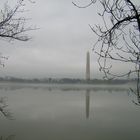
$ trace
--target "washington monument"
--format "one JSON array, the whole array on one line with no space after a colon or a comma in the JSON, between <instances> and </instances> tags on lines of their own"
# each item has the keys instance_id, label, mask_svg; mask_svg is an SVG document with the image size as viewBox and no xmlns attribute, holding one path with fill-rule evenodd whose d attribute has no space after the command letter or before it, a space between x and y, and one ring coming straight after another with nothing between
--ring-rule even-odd
<instances>
[{"instance_id":1,"label":"washington monument","mask_svg":"<svg viewBox=\"0 0 140 140\"><path fill-rule=\"evenodd\" d=\"M90 56L89 52L87 52L86 61L86 80L89 81L90 79Z\"/></svg>"}]
</instances>

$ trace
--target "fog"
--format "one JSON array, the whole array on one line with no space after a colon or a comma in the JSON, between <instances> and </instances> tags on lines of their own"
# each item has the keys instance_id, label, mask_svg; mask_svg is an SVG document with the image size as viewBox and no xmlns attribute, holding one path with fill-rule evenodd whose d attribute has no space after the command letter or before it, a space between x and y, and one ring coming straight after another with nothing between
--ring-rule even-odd
<instances>
[{"instance_id":1,"label":"fog","mask_svg":"<svg viewBox=\"0 0 140 140\"><path fill-rule=\"evenodd\" d=\"M38 78L43 77L58 77L83 78L85 77L86 53L88 51L90 52L91 60L91 78L102 78L102 75L99 71L99 66L97 62L97 56L92 52L93 45L96 41L96 37L94 33L90 30L89 24L94 25L102 22L97 13L101 11L101 6L98 4L92 6L85 9L80 9L76 7L72 4L72 0L36 0L34 4L30 3L29 1L25 1L25 10L30 10L22 14L31 20L27 20L27 26L36 27L40 29L32 31L26 33L33 38L27 42L14 41L12 42L7 42L7 40L2 39L0 40L1 44L0 47L2 55L7 56L9 60L4 60L5 67L0 69L0 76L11 76L31 78L34 77ZM128 68L129 64L125 66L122 64L121 69L115 66L115 71L119 70L122 71ZM73 0L81 5L88 3L88 1L84 0ZM140 3L138 0L136 2Z\"/></svg>"}]
</instances>

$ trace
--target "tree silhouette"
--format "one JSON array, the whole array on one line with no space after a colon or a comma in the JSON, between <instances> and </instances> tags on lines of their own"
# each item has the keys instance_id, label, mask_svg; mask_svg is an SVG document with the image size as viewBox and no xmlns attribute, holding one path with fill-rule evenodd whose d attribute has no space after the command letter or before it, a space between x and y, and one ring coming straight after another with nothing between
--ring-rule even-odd
<instances>
[{"instance_id":1,"label":"tree silhouette","mask_svg":"<svg viewBox=\"0 0 140 140\"><path fill-rule=\"evenodd\" d=\"M24 9L25 5L24 2L23 4L24 0L18 0L16 5L14 6L16 7L11 8L8 4L8 2L4 4L4 6L2 10L1 8L0 15L0 37L3 38L8 39L10 40L8 41L13 40L28 41L30 38L24 33L27 31L32 30L32 28L30 27L26 27L26 21L27 19L25 17L21 16L21 12L22 14L25 10Z\"/></svg>"},{"instance_id":2,"label":"tree silhouette","mask_svg":"<svg viewBox=\"0 0 140 140\"><path fill-rule=\"evenodd\" d=\"M22 17L22 12L23 14L25 10L24 9L25 6L24 1L26 0L17 0L17 1L14 7L12 9L9 5L8 2L6 2L3 4L3 8L0 9L0 38L6 39L8 41L18 40L21 41L27 41L31 38L29 36L24 33L30 30L34 30L36 28L27 27L26 24L27 19L23 16ZM1 111L3 115L8 118L11 118L11 113L8 111L6 109L7 106L4 101L2 97L0 100L0 113ZM7 57L3 56L0 52L0 65L4 66L3 59L7 59ZM34 3L35 2L31 0L27 0L30 1L32 3ZM2 1L1 4L2 6Z\"/></svg>"},{"instance_id":3,"label":"tree silhouette","mask_svg":"<svg viewBox=\"0 0 140 140\"><path fill-rule=\"evenodd\" d=\"M140 98L140 6L138 6L131 0L90 0L90 3L85 6L79 6L78 4L74 3L73 4L78 7L81 8L85 8L97 3L98 1L102 6L102 10L99 14L103 21L101 25L94 25L96 26L89 25L91 29L97 36L97 41L95 44L93 49L95 53L99 56L98 59L99 66L100 71L104 72L104 78L110 79L114 78L119 77L135 76L137 80L137 89L135 92ZM132 64L132 67L129 68L127 72L121 74L117 74L113 72L113 65L115 61L118 61L124 63Z\"/></svg>"}]
</instances>

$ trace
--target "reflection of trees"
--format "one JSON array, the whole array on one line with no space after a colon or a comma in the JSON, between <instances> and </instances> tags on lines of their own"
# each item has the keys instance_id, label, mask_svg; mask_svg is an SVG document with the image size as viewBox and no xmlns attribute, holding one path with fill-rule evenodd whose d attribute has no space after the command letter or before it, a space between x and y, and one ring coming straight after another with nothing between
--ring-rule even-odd
<instances>
[{"instance_id":1,"label":"reflection of trees","mask_svg":"<svg viewBox=\"0 0 140 140\"><path fill-rule=\"evenodd\" d=\"M132 99L132 101L135 105L140 106L140 96L138 96L137 92L133 91L135 90L130 89L130 91L128 93L129 97L131 94L133 98L134 97L134 99Z\"/></svg>"},{"instance_id":2,"label":"reflection of trees","mask_svg":"<svg viewBox=\"0 0 140 140\"><path fill-rule=\"evenodd\" d=\"M133 101L135 100L131 101L136 105L140 106L140 96L137 95L137 101Z\"/></svg>"},{"instance_id":3,"label":"reflection of trees","mask_svg":"<svg viewBox=\"0 0 140 140\"><path fill-rule=\"evenodd\" d=\"M7 109L8 106L6 102L6 97L1 97L0 100L0 112L8 119L13 119L12 113Z\"/></svg>"},{"instance_id":4,"label":"reflection of trees","mask_svg":"<svg viewBox=\"0 0 140 140\"><path fill-rule=\"evenodd\" d=\"M7 137L0 136L0 140L14 140L15 139L15 135L10 135Z\"/></svg>"}]
</instances>

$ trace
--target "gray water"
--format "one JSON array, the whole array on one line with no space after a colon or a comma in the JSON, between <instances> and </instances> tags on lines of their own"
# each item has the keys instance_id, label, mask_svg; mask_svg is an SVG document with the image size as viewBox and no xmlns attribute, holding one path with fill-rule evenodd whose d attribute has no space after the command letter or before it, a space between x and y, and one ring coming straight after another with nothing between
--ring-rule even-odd
<instances>
[{"instance_id":1,"label":"gray water","mask_svg":"<svg viewBox=\"0 0 140 140\"><path fill-rule=\"evenodd\" d=\"M6 110L12 113L12 121L2 115L2 112L0 115L0 135L2 138L2 140L43 140L140 140L140 106L135 105L133 102L136 102L136 96L129 94L129 90L128 86L124 86L120 85L116 86L107 85L109 86L101 85L58 85L36 84L32 84L0 83L0 97L3 97L7 105Z\"/></svg>"}]
</instances>

